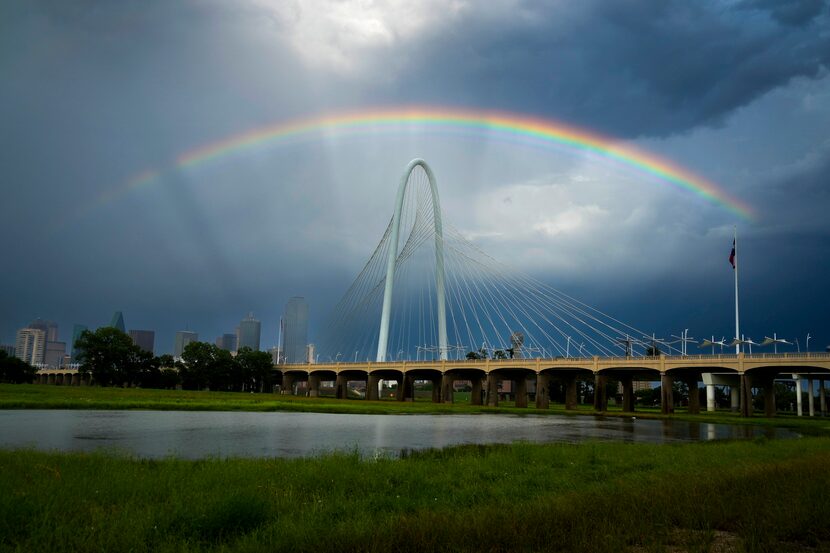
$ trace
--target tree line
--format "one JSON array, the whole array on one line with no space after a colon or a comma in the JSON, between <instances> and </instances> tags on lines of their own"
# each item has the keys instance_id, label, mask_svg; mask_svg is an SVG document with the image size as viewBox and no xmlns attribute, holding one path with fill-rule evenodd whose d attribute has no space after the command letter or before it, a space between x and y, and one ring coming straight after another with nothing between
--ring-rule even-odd
<instances>
[{"instance_id":1,"label":"tree line","mask_svg":"<svg viewBox=\"0 0 830 553\"><path fill-rule=\"evenodd\" d=\"M0 382L15 383L31 383L35 376L38 369L18 358L13 356L9 356L5 350L0 350Z\"/></svg>"},{"instance_id":2,"label":"tree line","mask_svg":"<svg viewBox=\"0 0 830 553\"><path fill-rule=\"evenodd\" d=\"M235 356L214 344L203 342L192 342L185 347L180 361L169 355L155 356L137 346L127 334L113 327L103 327L93 331L84 331L75 343L80 374L90 374L96 384L104 386L125 386L130 385L151 388L181 388L195 390L206 389L222 391L250 391L255 392L270 391L273 378L273 367L270 354L245 347L240 349Z\"/></svg>"}]
</instances>

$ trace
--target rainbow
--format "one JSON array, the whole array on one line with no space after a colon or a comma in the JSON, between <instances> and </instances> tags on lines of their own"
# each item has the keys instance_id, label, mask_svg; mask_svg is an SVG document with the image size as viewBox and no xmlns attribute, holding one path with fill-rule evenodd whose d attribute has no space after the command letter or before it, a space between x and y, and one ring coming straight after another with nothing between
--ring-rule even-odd
<instances>
[{"instance_id":1,"label":"rainbow","mask_svg":"<svg viewBox=\"0 0 830 553\"><path fill-rule=\"evenodd\" d=\"M556 145L579 151L589 152L631 168L719 205L746 220L754 218L754 211L749 205L733 197L712 182L670 161L617 140L552 120L506 112L476 111L453 108L416 106L412 107L396 107L326 114L273 124L229 136L220 140L202 145L179 155L170 167L159 169L147 169L135 175L119 187L107 193L97 204L105 203L134 189L139 188L159 179L170 168L189 168L232 155L245 150L325 131L352 133L366 133L387 130L421 128L427 131L442 132L491 133L509 139L546 145Z\"/></svg>"}]
</instances>

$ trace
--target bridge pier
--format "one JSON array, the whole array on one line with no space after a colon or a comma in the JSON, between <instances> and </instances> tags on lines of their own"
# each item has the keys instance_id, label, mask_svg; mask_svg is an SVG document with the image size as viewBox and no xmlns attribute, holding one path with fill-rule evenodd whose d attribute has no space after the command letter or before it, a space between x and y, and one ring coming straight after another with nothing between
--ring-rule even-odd
<instances>
[{"instance_id":1,"label":"bridge pier","mask_svg":"<svg viewBox=\"0 0 830 553\"><path fill-rule=\"evenodd\" d=\"M716 405L715 384L706 384L706 390L707 412L714 412L716 409Z\"/></svg>"},{"instance_id":2,"label":"bridge pier","mask_svg":"<svg viewBox=\"0 0 830 553\"><path fill-rule=\"evenodd\" d=\"M797 416L799 417L803 416L803 398L801 382L801 376L794 374L792 376L795 383L795 392L796 398Z\"/></svg>"},{"instance_id":3,"label":"bridge pier","mask_svg":"<svg viewBox=\"0 0 830 553\"><path fill-rule=\"evenodd\" d=\"M432 403L442 403L443 396L442 393L443 391L442 386L444 377L438 376L431 379L432 385Z\"/></svg>"},{"instance_id":4,"label":"bridge pier","mask_svg":"<svg viewBox=\"0 0 830 553\"><path fill-rule=\"evenodd\" d=\"M453 376L449 374L444 374L441 380L441 391L442 401L446 403L454 403L454 390L453 385L455 380Z\"/></svg>"},{"instance_id":5,"label":"bridge pier","mask_svg":"<svg viewBox=\"0 0 830 553\"><path fill-rule=\"evenodd\" d=\"M308 397L319 397L320 379L319 375L310 374L308 378L308 392L307 390Z\"/></svg>"},{"instance_id":6,"label":"bridge pier","mask_svg":"<svg viewBox=\"0 0 830 553\"><path fill-rule=\"evenodd\" d=\"M823 417L827 415L827 405L825 387L824 383L824 379L819 379L819 387L820 409L820 413Z\"/></svg>"},{"instance_id":7,"label":"bridge pier","mask_svg":"<svg viewBox=\"0 0 830 553\"><path fill-rule=\"evenodd\" d=\"M730 408L732 412L740 412L740 386L736 386L732 385L734 386L730 386Z\"/></svg>"},{"instance_id":8,"label":"bridge pier","mask_svg":"<svg viewBox=\"0 0 830 553\"><path fill-rule=\"evenodd\" d=\"M815 417L814 392L814 386L813 382L814 382L813 378L808 378L808 405L809 417Z\"/></svg>"},{"instance_id":9,"label":"bridge pier","mask_svg":"<svg viewBox=\"0 0 830 553\"><path fill-rule=\"evenodd\" d=\"M535 401L537 409L549 409L550 395L549 386L550 378L547 373L538 373L536 383L536 396Z\"/></svg>"},{"instance_id":10,"label":"bridge pier","mask_svg":"<svg viewBox=\"0 0 830 553\"><path fill-rule=\"evenodd\" d=\"M673 391L673 382L674 380L672 376L665 374L661 374L661 414L674 414Z\"/></svg>"},{"instance_id":11,"label":"bridge pier","mask_svg":"<svg viewBox=\"0 0 830 553\"><path fill-rule=\"evenodd\" d=\"M295 375L288 373L284 373L282 378L281 395L293 395L293 388L295 381Z\"/></svg>"},{"instance_id":12,"label":"bridge pier","mask_svg":"<svg viewBox=\"0 0 830 553\"><path fill-rule=\"evenodd\" d=\"M471 405L475 405L478 406L482 405L482 397L483 377L473 377L471 380L472 388L470 402L471 400Z\"/></svg>"},{"instance_id":13,"label":"bridge pier","mask_svg":"<svg viewBox=\"0 0 830 553\"><path fill-rule=\"evenodd\" d=\"M414 401L415 398L414 393L414 377L405 373L399 382L396 399L399 401Z\"/></svg>"},{"instance_id":14,"label":"bridge pier","mask_svg":"<svg viewBox=\"0 0 830 553\"><path fill-rule=\"evenodd\" d=\"M752 394L752 377L745 373L741 375L740 388L740 408L741 416L746 417L750 417L753 415Z\"/></svg>"},{"instance_id":15,"label":"bridge pier","mask_svg":"<svg viewBox=\"0 0 830 553\"><path fill-rule=\"evenodd\" d=\"M776 417L776 406L774 382L774 375L762 381L764 397L765 417Z\"/></svg>"},{"instance_id":16,"label":"bridge pier","mask_svg":"<svg viewBox=\"0 0 830 553\"><path fill-rule=\"evenodd\" d=\"M338 373L336 377L335 384L335 395L336 399L347 399L348 394L347 391L347 381L342 373Z\"/></svg>"},{"instance_id":17,"label":"bridge pier","mask_svg":"<svg viewBox=\"0 0 830 553\"><path fill-rule=\"evenodd\" d=\"M375 374L369 374L367 379L366 396L367 400L375 401L379 399L379 386L381 380L379 376Z\"/></svg>"},{"instance_id":18,"label":"bridge pier","mask_svg":"<svg viewBox=\"0 0 830 553\"><path fill-rule=\"evenodd\" d=\"M498 380L497 376L494 372L490 372L487 376L487 406L492 407L497 407L499 402L498 395Z\"/></svg>"},{"instance_id":19,"label":"bridge pier","mask_svg":"<svg viewBox=\"0 0 830 553\"><path fill-rule=\"evenodd\" d=\"M606 390L607 379L606 375L598 374L595 375L594 394L594 409L599 412L603 412L607 410L607 388Z\"/></svg>"},{"instance_id":20,"label":"bridge pier","mask_svg":"<svg viewBox=\"0 0 830 553\"><path fill-rule=\"evenodd\" d=\"M565 387L565 410L573 410L577 409L578 401L578 392L577 379L576 375L564 377Z\"/></svg>"},{"instance_id":21,"label":"bridge pier","mask_svg":"<svg viewBox=\"0 0 830 553\"><path fill-rule=\"evenodd\" d=\"M80 379L79 374L75 373L71 375L70 385L74 386L78 386L80 383Z\"/></svg>"},{"instance_id":22,"label":"bridge pier","mask_svg":"<svg viewBox=\"0 0 830 553\"><path fill-rule=\"evenodd\" d=\"M698 379L696 376L686 377L684 381L687 385L689 397L688 406L688 414L700 414L700 404L698 384Z\"/></svg>"},{"instance_id":23,"label":"bridge pier","mask_svg":"<svg viewBox=\"0 0 830 553\"><path fill-rule=\"evenodd\" d=\"M622 386L622 411L627 412L635 412L635 405L633 387L633 377L629 375L625 375L619 378Z\"/></svg>"},{"instance_id":24,"label":"bridge pier","mask_svg":"<svg viewBox=\"0 0 830 553\"><path fill-rule=\"evenodd\" d=\"M515 407L520 408L527 408L528 404L527 378L523 376L523 377L514 380L515 394Z\"/></svg>"}]
</instances>

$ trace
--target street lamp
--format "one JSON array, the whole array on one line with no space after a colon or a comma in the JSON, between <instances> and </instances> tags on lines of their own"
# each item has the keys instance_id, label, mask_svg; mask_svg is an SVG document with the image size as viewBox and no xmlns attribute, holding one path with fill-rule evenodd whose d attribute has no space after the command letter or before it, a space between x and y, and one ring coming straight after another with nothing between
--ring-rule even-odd
<instances>
[{"instance_id":1,"label":"street lamp","mask_svg":"<svg viewBox=\"0 0 830 553\"><path fill-rule=\"evenodd\" d=\"M355 351L354 362L355 363L357 363L357 355L358 357L359 350L357 351Z\"/></svg>"},{"instance_id":2,"label":"street lamp","mask_svg":"<svg viewBox=\"0 0 830 553\"><path fill-rule=\"evenodd\" d=\"M777 354L777 346L779 343L789 345L793 345L793 343L788 341L784 339L778 339L776 333L773 333L773 337L771 338L766 335L764 341L759 345L763 346L774 345L774 353Z\"/></svg>"}]
</instances>

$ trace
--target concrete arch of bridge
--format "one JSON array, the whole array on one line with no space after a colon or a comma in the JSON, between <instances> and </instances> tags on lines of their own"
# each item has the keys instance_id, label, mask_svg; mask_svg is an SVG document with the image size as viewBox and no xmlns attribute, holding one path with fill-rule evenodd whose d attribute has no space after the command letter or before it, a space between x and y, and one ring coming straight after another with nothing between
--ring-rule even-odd
<instances>
[{"instance_id":1,"label":"concrete arch of bridge","mask_svg":"<svg viewBox=\"0 0 830 553\"><path fill-rule=\"evenodd\" d=\"M745 367L744 374L750 375L755 377L762 376L769 376L773 375L777 377L780 374L814 374L820 376L825 375L830 376L830 370L824 367L807 365L791 366L753 366Z\"/></svg>"},{"instance_id":2,"label":"concrete arch of bridge","mask_svg":"<svg viewBox=\"0 0 830 553\"><path fill-rule=\"evenodd\" d=\"M413 400L414 402L415 386L415 381L430 381L432 388L432 402L437 403L444 401L445 394L444 381L449 379L440 368L415 367L417 368L408 368L404 374L403 389L403 399L399 395L398 399Z\"/></svg>"},{"instance_id":3,"label":"concrete arch of bridge","mask_svg":"<svg viewBox=\"0 0 830 553\"><path fill-rule=\"evenodd\" d=\"M646 381L653 382L658 380L661 384L661 410L666 413L672 412L673 406L671 391L671 380L661 373L659 369L650 367L607 367L596 371L594 382L594 404L595 410L602 412L607 410L608 400L608 386L609 380L617 381L622 389L621 407L624 412L635 412L634 381ZM611 392L616 396L617 390ZM664 392L668 390L668 395Z\"/></svg>"},{"instance_id":4,"label":"concrete arch of bridge","mask_svg":"<svg viewBox=\"0 0 830 553\"><path fill-rule=\"evenodd\" d=\"M578 404L578 381L585 381L594 382L595 372L590 368L569 367L565 368L551 367L546 367L537 374L536 395L536 408L547 408L556 395L564 404L567 410L577 409Z\"/></svg>"},{"instance_id":5,"label":"concrete arch of bridge","mask_svg":"<svg viewBox=\"0 0 830 553\"><path fill-rule=\"evenodd\" d=\"M307 383L309 379L309 373L307 369L303 368L304 369L284 369L277 372L277 383L280 387L280 393L284 395L295 395L297 388L301 383Z\"/></svg>"},{"instance_id":6,"label":"concrete arch of bridge","mask_svg":"<svg viewBox=\"0 0 830 553\"><path fill-rule=\"evenodd\" d=\"M483 368L463 367L447 369L443 375L441 382L441 396L440 401L451 403L454 401L455 382L470 381L470 404L475 405L482 405L484 400L483 395L483 385L484 381L487 377L487 373Z\"/></svg>"},{"instance_id":7,"label":"concrete arch of bridge","mask_svg":"<svg viewBox=\"0 0 830 553\"><path fill-rule=\"evenodd\" d=\"M664 375L669 377L672 382L679 381L687 385L689 392L688 408L690 414L698 414L700 410L699 388L702 381L706 388L706 396L707 410L715 411L714 403L715 399L714 385L730 386L732 389L739 390L741 377L736 367L726 367L716 366L685 366L673 367L665 371ZM733 404L737 410L738 392L734 392ZM696 394L691 392L697 390Z\"/></svg>"},{"instance_id":8,"label":"concrete arch of bridge","mask_svg":"<svg viewBox=\"0 0 830 553\"><path fill-rule=\"evenodd\" d=\"M498 406L500 394L506 396L509 394L513 394L516 407L527 407L528 403L528 392L527 379L536 375L536 370L528 367L505 366L499 366L491 368L487 375L486 397L488 406ZM512 387L511 392L500 392L498 388L501 381L511 381Z\"/></svg>"},{"instance_id":9,"label":"concrete arch of bridge","mask_svg":"<svg viewBox=\"0 0 830 553\"><path fill-rule=\"evenodd\" d=\"M776 413L775 379L782 375L786 377L790 375L796 375L799 380L806 380L809 389L808 396L809 411L814 414L814 404L813 381L818 380L820 384L820 394L824 393L824 380L830 379L830 370L819 366L803 365L805 366L757 366L746 368L741 378L741 413L746 416L751 416L753 412L753 389L760 389L764 399L764 415L772 418ZM797 389L802 392L801 383L797 382ZM800 405L801 394L799 393L797 399ZM825 398L823 410L826 411L826 400Z\"/></svg>"},{"instance_id":10,"label":"concrete arch of bridge","mask_svg":"<svg viewBox=\"0 0 830 553\"><path fill-rule=\"evenodd\" d=\"M567 375L571 373L576 372L580 374L584 373L591 376L594 374L594 370L592 366L588 364L584 366L569 366L565 367L557 366L542 366L541 372L548 373L552 377L560 373Z\"/></svg>"},{"instance_id":11,"label":"concrete arch of bridge","mask_svg":"<svg viewBox=\"0 0 830 553\"><path fill-rule=\"evenodd\" d=\"M486 363L481 361L473 363L457 361L447 361L444 366L446 371L453 371L464 370L479 371L486 372Z\"/></svg>"}]
</instances>

